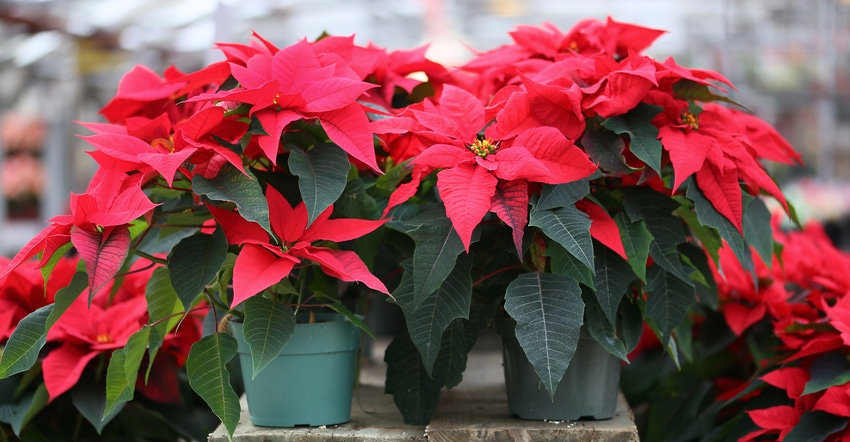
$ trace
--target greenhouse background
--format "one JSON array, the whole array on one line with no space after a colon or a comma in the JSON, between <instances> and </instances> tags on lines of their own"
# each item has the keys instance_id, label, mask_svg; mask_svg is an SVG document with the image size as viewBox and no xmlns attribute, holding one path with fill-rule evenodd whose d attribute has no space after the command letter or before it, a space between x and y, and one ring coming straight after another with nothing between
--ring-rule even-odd
<instances>
[{"instance_id":1,"label":"greenhouse background","mask_svg":"<svg viewBox=\"0 0 850 442\"><path fill-rule=\"evenodd\" d=\"M392 49L414 47L431 41L428 56L438 61L458 64L472 55L470 48L486 50L507 42L507 32L518 25L550 22L565 30L584 17L611 18L669 31L648 52L661 60L671 55L681 64L720 71L734 83L750 110L778 128L804 157L805 167L771 171L797 206L802 218L815 217L833 227L838 241L846 247L849 240L842 236L850 207L850 15L850 2L834 0L772 0L634 1L452 0L121 0L0 0L0 190L0 255L11 255L44 226L43 220L67 211L68 191L82 192L95 166L81 141L72 135L85 131L73 121L97 121L97 111L113 94L122 75L137 63L161 71L171 64L184 71L197 69L217 56L212 49L215 41L247 42L252 31L281 46L305 37L312 40L323 32L339 35L355 35L359 43L371 42Z\"/></svg>"}]
</instances>

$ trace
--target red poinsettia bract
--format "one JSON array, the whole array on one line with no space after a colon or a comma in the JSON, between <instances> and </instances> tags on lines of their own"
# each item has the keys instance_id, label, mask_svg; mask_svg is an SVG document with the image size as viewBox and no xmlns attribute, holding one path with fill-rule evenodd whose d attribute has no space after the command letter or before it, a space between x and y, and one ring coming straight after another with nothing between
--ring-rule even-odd
<instances>
[{"instance_id":1,"label":"red poinsettia bract","mask_svg":"<svg viewBox=\"0 0 850 442\"><path fill-rule=\"evenodd\" d=\"M471 242L472 232L489 210L494 212L513 229L516 249L521 250L522 232L527 222L528 183L560 184L582 179L596 171L596 167L578 147L557 129L543 126L535 127L509 136L499 136L504 130L499 127L500 121L512 121L512 112L522 112L522 107L512 107L510 99L505 103L494 124L488 126L487 112L481 102L470 93L457 87L446 84L437 106L427 101L421 106L410 107L402 116L375 122L372 129L380 133L405 133L409 136L418 138L427 147L413 159L412 181L403 185L392 195L388 209L406 200L416 192L422 178L437 169L437 188L445 205L447 215L468 251Z\"/></svg>"},{"instance_id":2,"label":"red poinsettia bract","mask_svg":"<svg viewBox=\"0 0 850 442\"><path fill-rule=\"evenodd\" d=\"M332 206L319 215L315 221L307 228L308 214L303 202L293 207L275 188L269 187L266 194L269 203L271 228L274 235L270 241L270 234L257 224L246 220L236 213L210 206L210 210L224 231L229 243L243 245L235 264L233 278L234 306L286 278L303 259L317 263L327 275L349 282L361 282L370 288L388 294L388 290L380 280L371 273L357 254L351 251L335 249L312 244L321 241L341 242L355 239L380 227L386 220L375 221L358 219L330 219Z\"/></svg>"}]
</instances>

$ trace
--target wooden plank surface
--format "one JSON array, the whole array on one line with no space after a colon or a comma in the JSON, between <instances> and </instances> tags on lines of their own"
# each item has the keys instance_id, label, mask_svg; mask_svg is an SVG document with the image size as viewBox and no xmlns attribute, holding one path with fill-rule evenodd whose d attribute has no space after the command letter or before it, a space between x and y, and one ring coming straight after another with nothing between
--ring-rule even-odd
<instances>
[{"instance_id":1,"label":"wooden plank surface","mask_svg":"<svg viewBox=\"0 0 850 442\"><path fill-rule=\"evenodd\" d=\"M427 426L405 424L390 395L382 393L386 366L382 361L383 350L388 342L375 343L372 356L364 361L361 369L359 395L353 401L351 421L342 425L326 427L280 429L254 426L250 423L244 402L241 419L233 438L234 442L264 442L287 441L293 442L358 441L434 441L439 442L496 441L524 442L551 441L630 442L639 440L632 413L623 397L619 398L616 414L612 419L600 421L538 421L524 420L509 416L505 392L500 346L491 338L484 338L470 354L465 377L459 386L449 391L445 391L435 416ZM209 436L209 442L228 442L227 436L221 426Z\"/></svg>"}]
</instances>

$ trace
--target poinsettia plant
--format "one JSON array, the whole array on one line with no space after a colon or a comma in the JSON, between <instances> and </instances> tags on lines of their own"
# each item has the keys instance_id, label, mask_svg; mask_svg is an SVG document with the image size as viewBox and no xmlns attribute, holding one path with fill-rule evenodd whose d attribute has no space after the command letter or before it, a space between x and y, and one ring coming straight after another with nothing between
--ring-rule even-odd
<instances>
[{"instance_id":1,"label":"poinsettia plant","mask_svg":"<svg viewBox=\"0 0 850 442\"><path fill-rule=\"evenodd\" d=\"M0 280L0 303L3 313L0 319L0 338L5 343L16 330L17 324L29 314L44 315L52 326L44 338L46 342L41 357L31 368L0 380L1 430L6 439L88 440L102 438L154 438L158 440L201 439L216 425L217 419L199 398L191 393L185 379L185 361L189 347L201 336L202 318L196 311L182 319L180 334L172 331L161 336L156 357L132 353L131 362L127 362L128 339L148 321L145 293L148 280L163 278L153 267L141 268L138 264L128 272L112 281L94 295L89 306L86 298L75 295L85 288L86 274L78 269L79 257L62 257L45 280L34 261L27 261ZM134 400L116 405L105 398L106 385L122 385L122 396L133 392ZM120 359L131 370L107 373L106 368L112 358ZM52 304L67 304L67 315L50 315ZM147 415L144 427L129 424ZM166 330L165 325L155 327L158 333ZM115 383L115 375L127 378ZM9 260L0 257L0 263L6 265ZM107 415L103 414L105 407L113 409Z\"/></svg>"},{"instance_id":2,"label":"poinsettia plant","mask_svg":"<svg viewBox=\"0 0 850 442\"><path fill-rule=\"evenodd\" d=\"M242 318L254 358L254 374L266 367L271 355L278 354L294 331L298 311L331 309L364 326L349 295L390 292L370 269L385 222L382 212L395 181L385 177L370 125L370 113L388 114L394 100L413 101L423 88L433 90L451 77L444 67L424 59L424 49L390 52L378 47L355 45L353 37L325 37L313 42L302 40L282 49L256 35L252 44L219 44L225 59L189 73L171 67L161 75L143 66L134 67L120 82L116 96L100 111L107 121L81 124L92 133L81 137L95 149L89 152L99 166L84 194L71 194L69 214L57 216L5 266L0 278L9 277L27 265L52 275L68 252L81 258L81 276L67 285L61 302L45 298L45 306L20 319L5 348L0 365L0 377L14 376L41 361L46 368L59 359L76 373L88 367L99 354L109 355L100 418L107 419L131 398L142 358L162 359L163 338L177 333L194 343L185 358L188 381L232 434L238 421L240 408L226 365L236 352L236 342L223 328L200 338L185 326L185 317L205 311L215 324L235 316ZM126 318L116 329L103 329L108 345L95 333L77 347L61 347L45 355L45 342L66 330L64 324L99 326L98 314ZM115 299L122 275L139 271L148 272L130 316ZM46 377L50 401L75 382L73 376L59 382L53 374ZM407 77L411 72L426 72L429 83Z\"/></svg>"},{"instance_id":3,"label":"poinsettia plant","mask_svg":"<svg viewBox=\"0 0 850 442\"><path fill-rule=\"evenodd\" d=\"M826 235L822 225L811 221L803 229L781 230L778 215L773 224L775 239L781 246L770 264L754 256L755 275L745 269L729 247L720 248L718 266L712 266L719 289L719 310L693 312L686 327L694 335L693 346L679 351L688 358L681 370L665 363L658 350L658 342L648 340L632 356L635 363L625 372L624 391L635 408L644 410L638 418L642 437L653 440L814 440L835 441L844 440L849 436L848 381L848 294L850 290L850 254L837 248Z\"/></svg>"},{"instance_id":4,"label":"poinsettia plant","mask_svg":"<svg viewBox=\"0 0 850 442\"><path fill-rule=\"evenodd\" d=\"M252 44L220 43L225 59L189 73L171 67L161 75L139 65L124 77L114 98L101 111L107 122L84 123L99 168L85 194L72 195L70 213L56 217L0 273L6 275L33 259L46 275L71 247L82 257L89 303L117 277L135 266L157 268L146 289L148 317L119 353L114 351L108 369L116 383L106 390L107 414L127 398L120 373L147 351L152 359L165 332L178 332L181 317L202 308L216 321L229 315L256 318L258 341L251 344L256 373L287 340L298 309L331 308L360 324L360 319L338 295L364 291L390 294L404 311L409 329L387 348L388 388L408 422L425 422L433 415L442 387L459 383L466 355L480 330L500 308L517 321L517 336L547 390L552 394L572 357L582 326L608 350L624 359L637 340L644 319L667 348L685 344L687 337L675 331L694 303L717 304L709 260L717 260L720 245L726 241L748 269L752 269L751 245L764 258L774 253L768 213L760 197L764 193L788 205L758 160L797 162L797 155L772 127L739 109L723 94L730 83L718 73L655 60L640 53L663 32L609 20L584 20L566 34L552 26L523 26L511 33L515 43L479 54L456 70L426 60L423 48L393 52L332 35L280 48L256 35ZM196 341L186 360L189 382L232 433L239 419L239 404L225 365L237 351L233 338L219 330ZM63 302L21 320L0 361L0 376L16 374L37 361L54 316L76 314Z\"/></svg>"},{"instance_id":5,"label":"poinsettia plant","mask_svg":"<svg viewBox=\"0 0 850 442\"><path fill-rule=\"evenodd\" d=\"M751 247L768 262L774 250L769 213L761 197L771 197L790 210L780 190L759 162L764 159L793 164L800 158L770 125L748 113L725 95L731 83L717 72L682 67L671 58L661 62L640 53L664 32L609 20L585 20L566 33L549 24L542 27L522 26L511 32L513 43L479 54L457 70L455 83L372 124L391 160L408 164L409 180L403 181L387 202L388 227L406 235L412 252L402 256L405 272L393 295L405 313L408 331L387 348L388 386L408 422L427 422L435 412L442 388L460 383L467 354L482 326L500 309L516 321L516 335L545 389L553 395L574 354L582 327L611 353L625 360L640 338L644 321L675 358L677 346L689 346L689 333L677 331L690 309L698 305L717 306L716 288L710 264L718 260L720 246L726 242L750 272L754 268Z\"/></svg>"}]
</instances>

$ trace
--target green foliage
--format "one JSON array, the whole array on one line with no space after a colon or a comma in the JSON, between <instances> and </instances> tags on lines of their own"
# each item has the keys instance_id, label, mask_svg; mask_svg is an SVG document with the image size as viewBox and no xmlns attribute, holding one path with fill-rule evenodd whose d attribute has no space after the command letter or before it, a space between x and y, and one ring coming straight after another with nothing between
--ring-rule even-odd
<instances>
[{"instance_id":1,"label":"green foliage","mask_svg":"<svg viewBox=\"0 0 850 442\"><path fill-rule=\"evenodd\" d=\"M256 177L248 170L239 170L227 162L221 169L214 179L209 179L199 175L195 175L192 182L192 189L194 193L204 196L214 201L233 202L245 219L256 222L262 226L266 231L271 232L269 221L268 205L262 189Z\"/></svg>"},{"instance_id":2,"label":"green foliage","mask_svg":"<svg viewBox=\"0 0 850 442\"><path fill-rule=\"evenodd\" d=\"M251 353L253 371L251 376L252 380L270 363L278 356L295 331L295 314L290 306L259 296L255 296L245 301L244 306L244 338L250 349Z\"/></svg>"},{"instance_id":3,"label":"green foliage","mask_svg":"<svg viewBox=\"0 0 850 442\"><path fill-rule=\"evenodd\" d=\"M584 303L581 298L581 290L576 280L566 276L544 273L526 273L521 275L508 286L505 296L505 310L517 322L516 337L534 368L543 385L552 397L575 352L584 315Z\"/></svg>"},{"instance_id":4,"label":"green foliage","mask_svg":"<svg viewBox=\"0 0 850 442\"><path fill-rule=\"evenodd\" d=\"M226 237L221 229L216 229L213 234L198 234L182 239L174 248L168 259L168 275L172 286L186 311L191 308L198 296L202 294L204 288L216 278L226 258L228 246Z\"/></svg>"},{"instance_id":5,"label":"green foliage","mask_svg":"<svg viewBox=\"0 0 850 442\"><path fill-rule=\"evenodd\" d=\"M237 353L237 344L234 338L224 333L213 333L203 338L192 345L186 363L187 377L192 388L207 404L224 425L229 435L233 434L238 423L241 410L238 397L230 383L230 375L225 366Z\"/></svg>"},{"instance_id":6,"label":"green foliage","mask_svg":"<svg viewBox=\"0 0 850 442\"><path fill-rule=\"evenodd\" d=\"M292 144L287 146L290 152L288 163L291 172L298 177L298 186L309 216L308 221L308 226L327 208L331 206L342 194L346 187L347 182L345 178L350 166L346 152L334 144L321 144L305 151Z\"/></svg>"},{"instance_id":7,"label":"green foliage","mask_svg":"<svg viewBox=\"0 0 850 442\"><path fill-rule=\"evenodd\" d=\"M609 118L602 122L603 126L617 134L625 134L629 136L630 143L629 148L632 153L646 164L657 174L661 174L662 145L658 137L658 129L651 123L652 119L663 110L659 106L641 103L624 115Z\"/></svg>"}]
</instances>

